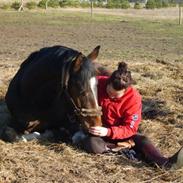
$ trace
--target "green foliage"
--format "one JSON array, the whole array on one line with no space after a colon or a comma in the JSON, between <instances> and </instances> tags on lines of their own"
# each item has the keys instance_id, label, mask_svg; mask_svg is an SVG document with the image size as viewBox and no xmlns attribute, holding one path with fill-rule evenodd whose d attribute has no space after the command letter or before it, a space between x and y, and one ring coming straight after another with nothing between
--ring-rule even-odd
<instances>
[{"instance_id":1,"label":"green foliage","mask_svg":"<svg viewBox=\"0 0 183 183\"><path fill-rule=\"evenodd\" d=\"M46 1L48 0L42 0L38 3L38 7L45 9L46 7Z\"/></svg>"},{"instance_id":2,"label":"green foliage","mask_svg":"<svg viewBox=\"0 0 183 183\"><path fill-rule=\"evenodd\" d=\"M148 0L145 7L147 8L145 9L152 9L156 8L156 4L155 0Z\"/></svg>"},{"instance_id":3,"label":"green foliage","mask_svg":"<svg viewBox=\"0 0 183 183\"><path fill-rule=\"evenodd\" d=\"M11 8L16 9L14 10L18 10L19 9L21 4L18 2L14 2L11 4Z\"/></svg>"},{"instance_id":4,"label":"green foliage","mask_svg":"<svg viewBox=\"0 0 183 183\"><path fill-rule=\"evenodd\" d=\"M121 7L122 9L126 9L130 8L130 5L128 0L122 0L121 3Z\"/></svg>"},{"instance_id":5,"label":"green foliage","mask_svg":"<svg viewBox=\"0 0 183 183\"><path fill-rule=\"evenodd\" d=\"M59 0L49 0L48 3L48 7L57 8L61 5L60 4Z\"/></svg>"},{"instance_id":6,"label":"green foliage","mask_svg":"<svg viewBox=\"0 0 183 183\"><path fill-rule=\"evenodd\" d=\"M110 8L119 8L126 9L130 7L129 1L127 0L109 0L107 6L105 7Z\"/></svg>"},{"instance_id":7,"label":"green foliage","mask_svg":"<svg viewBox=\"0 0 183 183\"><path fill-rule=\"evenodd\" d=\"M155 8L162 8L162 0L155 0Z\"/></svg>"},{"instance_id":8,"label":"green foliage","mask_svg":"<svg viewBox=\"0 0 183 183\"><path fill-rule=\"evenodd\" d=\"M96 7L103 8L107 6L101 1L95 1L94 3L94 7Z\"/></svg>"},{"instance_id":9,"label":"green foliage","mask_svg":"<svg viewBox=\"0 0 183 183\"><path fill-rule=\"evenodd\" d=\"M140 3L140 2L137 1L134 6L134 9L141 9L142 7Z\"/></svg>"},{"instance_id":10,"label":"green foliage","mask_svg":"<svg viewBox=\"0 0 183 183\"><path fill-rule=\"evenodd\" d=\"M107 7L108 8L119 8L119 6L116 1L112 0L108 0Z\"/></svg>"},{"instance_id":11,"label":"green foliage","mask_svg":"<svg viewBox=\"0 0 183 183\"><path fill-rule=\"evenodd\" d=\"M1 7L1 9L7 10L11 8L11 4L3 4Z\"/></svg>"},{"instance_id":12,"label":"green foliage","mask_svg":"<svg viewBox=\"0 0 183 183\"><path fill-rule=\"evenodd\" d=\"M162 7L164 8L169 7L169 3L166 1L162 1Z\"/></svg>"},{"instance_id":13,"label":"green foliage","mask_svg":"<svg viewBox=\"0 0 183 183\"><path fill-rule=\"evenodd\" d=\"M80 6L83 8L87 8L91 6L91 3L89 1L85 1L85 2L80 3Z\"/></svg>"},{"instance_id":14,"label":"green foliage","mask_svg":"<svg viewBox=\"0 0 183 183\"><path fill-rule=\"evenodd\" d=\"M104 8L106 8L106 4L105 4L102 2L98 2L97 5L97 7Z\"/></svg>"},{"instance_id":15,"label":"green foliage","mask_svg":"<svg viewBox=\"0 0 183 183\"><path fill-rule=\"evenodd\" d=\"M148 0L148 2L146 4L146 8L148 9L161 8L165 8L170 6L169 3L169 1L167 0Z\"/></svg>"},{"instance_id":16,"label":"green foliage","mask_svg":"<svg viewBox=\"0 0 183 183\"><path fill-rule=\"evenodd\" d=\"M168 3L169 1L169 6L172 7L176 7L176 0L169 0Z\"/></svg>"},{"instance_id":17,"label":"green foliage","mask_svg":"<svg viewBox=\"0 0 183 183\"><path fill-rule=\"evenodd\" d=\"M42 0L38 3L38 7L43 8L45 9L46 7L46 2L48 7L57 8L60 6L60 1L58 0Z\"/></svg>"},{"instance_id":18,"label":"green foliage","mask_svg":"<svg viewBox=\"0 0 183 183\"><path fill-rule=\"evenodd\" d=\"M29 9L35 9L37 7L37 3L33 1L28 2L26 3L26 7Z\"/></svg>"},{"instance_id":19,"label":"green foliage","mask_svg":"<svg viewBox=\"0 0 183 183\"><path fill-rule=\"evenodd\" d=\"M60 2L60 7L79 7L80 5L80 1L78 0L64 0Z\"/></svg>"},{"instance_id":20,"label":"green foliage","mask_svg":"<svg viewBox=\"0 0 183 183\"><path fill-rule=\"evenodd\" d=\"M87 8L91 6L90 3L91 2L84 2L80 3L80 6L83 8Z\"/></svg>"}]
</instances>

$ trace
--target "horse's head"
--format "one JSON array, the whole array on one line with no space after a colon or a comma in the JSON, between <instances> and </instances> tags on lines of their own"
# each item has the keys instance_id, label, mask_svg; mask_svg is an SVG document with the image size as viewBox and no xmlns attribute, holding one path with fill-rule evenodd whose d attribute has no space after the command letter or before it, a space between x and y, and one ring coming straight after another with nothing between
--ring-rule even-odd
<instances>
[{"instance_id":1,"label":"horse's head","mask_svg":"<svg viewBox=\"0 0 183 183\"><path fill-rule=\"evenodd\" d=\"M72 63L71 67L70 67L68 83L68 93L70 97L70 100L74 109L74 110L78 117L80 121L83 128L87 129L92 126L100 126L102 125L101 118L101 109L98 105L97 90L97 86L96 71L95 69L92 61L96 59L98 55L100 47L101 46L97 46L87 57L82 54L83 53L78 53L77 57L75 59Z\"/></svg>"}]
</instances>

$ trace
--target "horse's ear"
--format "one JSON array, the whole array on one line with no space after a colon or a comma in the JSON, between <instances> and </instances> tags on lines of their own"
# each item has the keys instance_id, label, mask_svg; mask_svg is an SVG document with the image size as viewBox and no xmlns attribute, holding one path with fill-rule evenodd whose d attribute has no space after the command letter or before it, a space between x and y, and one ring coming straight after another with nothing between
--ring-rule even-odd
<instances>
[{"instance_id":1,"label":"horse's ear","mask_svg":"<svg viewBox=\"0 0 183 183\"><path fill-rule=\"evenodd\" d=\"M93 61L94 60L98 57L99 52L100 48L100 45L99 45L86 57Z\"/></svg>"},{"instance_id":2,"label":"horse's ear","mask_svg":"<svg viewBox=\"0 0 183 183\"><path fill-rule=\"evenodd\" d=\"M74 62L74 64L73 68L74 72L77 72L80 68L82 64L83 58L83 54L81 53L79 53Z\"/></svg>"}]
</instances>

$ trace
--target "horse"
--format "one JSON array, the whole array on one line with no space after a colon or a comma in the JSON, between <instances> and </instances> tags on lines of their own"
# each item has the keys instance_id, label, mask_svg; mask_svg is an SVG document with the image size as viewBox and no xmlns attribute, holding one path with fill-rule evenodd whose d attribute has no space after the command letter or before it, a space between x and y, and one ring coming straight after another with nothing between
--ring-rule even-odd
<instances>
[{"instance_id":1,"label":"horse","mask_svg":"<svg viewBox=\"0 0 183 183\"><path fill-rule=\"evenodd\" d=\"M57 45L59 46L46 47L34 52L21 64L19 69L11 81L5 96L5 101L9 110L13 120L9 126L15 130L17 134L31 133L36 131L39 132L43 132L47 129L56 129L62 127L69 130L72 134L81 128L86 131L92 126L102 126L101 117L101 109L97 102L97 85L96 74L101 71L107 75L105 70L99 65L95 64L94 60L96 59L99 53L100 46L98 46L87 56L76 50L63 46ZM12 138L6 136L6 141L15 141L14 135ZM76 121L76 123L72 123L72 121Z\"/></svg>"}]
</instances>

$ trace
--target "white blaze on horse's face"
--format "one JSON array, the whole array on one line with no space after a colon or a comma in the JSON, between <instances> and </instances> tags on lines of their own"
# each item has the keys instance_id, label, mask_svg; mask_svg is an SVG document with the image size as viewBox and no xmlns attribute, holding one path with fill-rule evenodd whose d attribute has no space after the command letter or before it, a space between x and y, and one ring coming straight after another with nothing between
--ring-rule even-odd
<instances>
[{"instance_id":1,"label":"white blaze on horse's face","mask_svg":"<svg viewBox=\"0 0 183 183\"><path fill-rule=\"evenodd\" d=\"M98 95L97 88L98 81L96 77L92 77L90 80L90 86L93 93L96 105L97 109L99 107L98 104L98 97L97 93Z\"/></svg>"}]
</instances>

